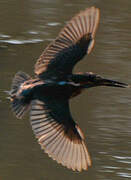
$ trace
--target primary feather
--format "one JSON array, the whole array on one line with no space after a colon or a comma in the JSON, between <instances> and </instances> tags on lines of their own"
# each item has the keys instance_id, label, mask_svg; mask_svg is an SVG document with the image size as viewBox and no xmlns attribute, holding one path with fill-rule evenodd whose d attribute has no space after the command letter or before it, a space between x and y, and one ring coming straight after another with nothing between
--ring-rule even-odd
<instances>
[{"instance_id":1,"label":"primary feather","mask_svg":"<svg viewBox=\"0 0 131 180\"><path fill-rule=\"evenodd\" d=\"M53 76L68 75L66 74L72 73L72 70L75 64L82 59L85 55L90 53L94 45L94 39L96 31L99 21L99 9L98 9L94 7L90 7L92 8L88 8L84 11L82 11L70 20L67 24L61 31L58 36L44 51L40 57L37 61L35 65L35 73L40 77L45 78Z\"/></svg>"}]
</instances>

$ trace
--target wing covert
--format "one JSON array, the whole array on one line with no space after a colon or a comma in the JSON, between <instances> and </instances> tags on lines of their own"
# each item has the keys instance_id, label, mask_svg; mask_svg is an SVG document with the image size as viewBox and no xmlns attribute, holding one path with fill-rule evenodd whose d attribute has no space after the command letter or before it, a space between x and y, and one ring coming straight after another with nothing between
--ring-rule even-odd
<instances>
[{"instance_id":1,"label":"wing covert","mask_svg":"<svg viewBox=\"0 0 131 180\"><path fill-rule=\"evenodd\" d=\"M98 9L94 7L90 7L92 8L87 8L86 10L81 12L71 19L67 24L61 31L58 36L44 51L40 57L37 61L35 65L35 73L41 77L52 76L58 76L62 74L64 75L72 72L72 70L75 64L85 56L85 55L90 53L94 45L94 39L96 31L99 21L99 9Z\"/></svg>"},{"instance_id":2,"label":"wing covert","mask_svg":"<svg viewBox=\"0 0 131 180\"><path fill-rule=\"evenodd\" d=\"M48 155L59 163L60 163L68 168L79 171L84 170L82 169L87 170L91 163L90 157L84 141L84 137L82 132L78 126L73 120L70 114L68 102L63 102L54 100L49 100L43 99L45 100L33 100L32 103L32 107L30 115L30 119L33 131L36 136L41 147Z\"/></svg>"}]
</instances>

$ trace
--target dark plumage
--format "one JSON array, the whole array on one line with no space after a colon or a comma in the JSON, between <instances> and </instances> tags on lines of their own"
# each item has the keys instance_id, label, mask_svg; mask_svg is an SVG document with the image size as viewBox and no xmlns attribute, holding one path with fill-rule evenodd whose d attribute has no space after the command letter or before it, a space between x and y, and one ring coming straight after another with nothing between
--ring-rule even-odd
<instances>
[{"instance_id":1,"label":"dark plumage","mask_svg":"<svg viewBox=\"0 0 131 180\"><path fill-rule=\"evenodd\" d=\"M46 48L38 60L35 65L35 70L36 78L34 79L22 72L18 72L14 77L10 93L12 108L17 118L22 118L27 111L30 110L30 121L35 135L42 149L44 149L46 153L55 160L70 169L79 171L88 169L91 164L91 160L87 149L82 131L72 118L69 106L69 99L81 93L84 89L96 86L101 86L128 87L127 84L106 79L93 73L84 73L72 74L73 66L82 59L85 55L90 53L94 44L94 39L99 20L99 9L92 7L81 12L71 19L59 34L57 38Z\"/></svg>"}]
</instances>

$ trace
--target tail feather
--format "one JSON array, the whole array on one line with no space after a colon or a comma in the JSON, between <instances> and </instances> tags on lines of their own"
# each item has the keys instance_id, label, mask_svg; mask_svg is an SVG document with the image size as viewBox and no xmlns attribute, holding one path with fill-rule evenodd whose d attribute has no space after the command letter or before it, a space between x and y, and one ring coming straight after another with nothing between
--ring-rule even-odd
<instances>
[{"instance_id":1,"label":"tail feather","mask_svg":"<svg viewBox=\"0 0 131 180\"><path fill-rule=\"evenodd\" d=\"M17 118L21 119L30 108L30 104L24 103L23 103L21 99L14 98L14 99L11 103L12 109L15 114Z\"/></svg>"},{"instance_id":2,"label":"tail feather","mask_svg":"<svg viewBox=\"0 0 131 180\"><path fill-rule=\"evenodd\" d=\"M18 74L17 72L13 80L11 88L11 94L12 96L15 95L20 87L21 84L30 79L32 78L30 76L23 72L19 71Z\"/></svg>"},{"instance_id":3,"label":"tail feather","mask_svg":"<svg viewBox=\"0 0 131 180\"><path fill-rule=\"evenodd\" d=\"M11 105L12 109L15 114L17 118L21 119L29 109L30 107L30 103L28 103L26 102L24 97L21 97L17 96L17 93L20 88L21 84L28 80L32 79L31 78L30 76L23 72L20 72L16 73L16 74L13 80L10 93L9 93L11 97L10 100L11 98Z\"/></svg>"}]
</instances>

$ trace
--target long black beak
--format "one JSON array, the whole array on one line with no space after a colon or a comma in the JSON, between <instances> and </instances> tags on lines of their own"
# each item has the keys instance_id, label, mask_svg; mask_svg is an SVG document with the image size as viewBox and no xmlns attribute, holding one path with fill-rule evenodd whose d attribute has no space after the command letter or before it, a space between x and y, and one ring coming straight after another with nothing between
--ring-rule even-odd
<instances>
[{"instance_id":1,"label":"long black beak","mask_svg":"<svg viewBox=\"0 0 131 180\"><path fill-rule=\"evenodd\" d=\"M125 83L124 83L117 81L109 79L107 79L97 74L91 72L87 72L86 74L81 75L77 75L78 80L77 78L78 81L79 79L78 83L80 83L83 88L87 88L99 86L107 86L114 87L127 88L131 88L131 86Z\"/></svg>"},{"instance_id":2,"label":"long black beak","mask_svg":"<svg viewBox=\"0 0 131 180\"><path fill-rule=\"evenodd\" d=\"M98 81L98 85L105 86L117 87L124 88L128 88L131 86L125 83L123 83L116 81L107 79L101 78L102 79Z\"/></svg>"}]
</instances>

